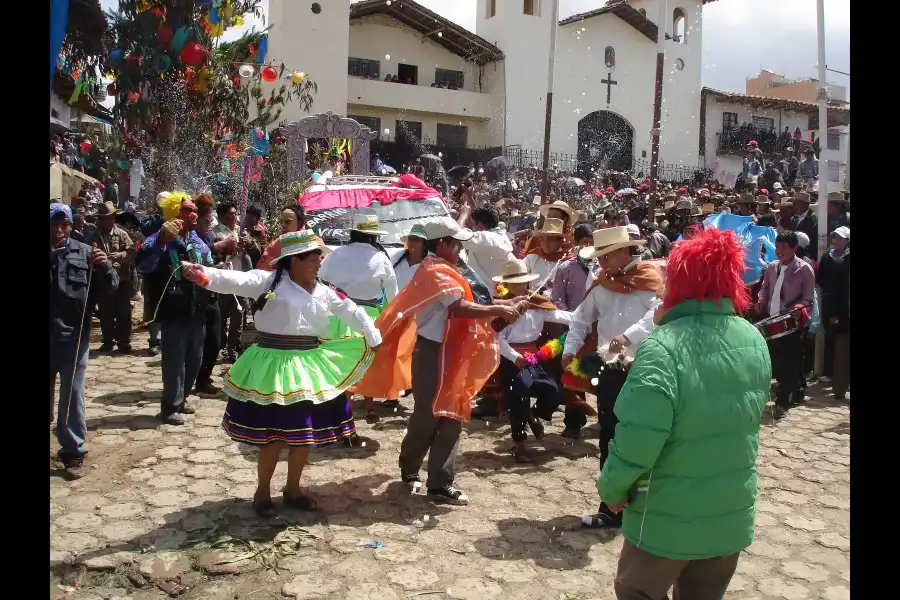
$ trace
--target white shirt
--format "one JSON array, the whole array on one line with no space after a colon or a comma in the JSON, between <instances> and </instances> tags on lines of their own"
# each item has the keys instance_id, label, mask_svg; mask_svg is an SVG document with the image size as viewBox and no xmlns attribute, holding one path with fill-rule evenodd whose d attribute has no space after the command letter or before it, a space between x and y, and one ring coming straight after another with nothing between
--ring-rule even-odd
<instances>
[{"instance_id":1,"label":"white shirt","mask_svg":"<svg viewBox=\"0 0 900 600\"><path fill-rule=\"evenodd\" d=\"M414 265L410 265L406 257L402 258L394 268L398 287L401 289L407 285L414 275L421 263L418 263Z\"/></svg>"},{"instance_id":2,"label":"white shirt","mask_svg":"<svg viewBox=\"0 0 900 600\"><path fill-rule=\"evenodd\" d=\"M516 344L523 344L536 341L540 336L543 330L545 322L557 323L567 325L572 321L573 313L559 310L529 309L514 323L509 325L498 334L501 356L513 362L517 360L521 355L510 346Z\"/></svg>"},{"instance_id":3,"label":"white shirt","mask_svg":"<svg viewBox=\"0 0 900 600\"><path fill-rule=\"evenodd\" d=\"M416 316L417 330L417 335L425 338L431 341L442 343L443 341L445 325L448 318L448 307L461 299L461 295L457 294L448 294L440 296L430 304L418 312Z\"/></svg>"},{"instance_id":4,"label":"white shirt","mask_svg":"<svg viewBox=\"0 0 900 600\"><path fill-rule=\"evenodd\" d=\"M351 298L362 300L379 300L384 293L388 302L398 293L397 279L392 264L386 255L368 243L352 243L336 249L324 260L319 272L319 278L341 289Z\"/></svg>"},{"instance_id":5,"label":"white shirt","mask_svg":"<svg viewBox=\"0 0 900 600\"><path fill-rule=\"evenodd\" d=\"M245 271L249 271L252 266L249 260L245 260L245 252L238 241L232 253L224 256L224 260L225 268L230 270ZM238 240L240 239L238 233L239 229L234 230L221 223L217 223L213 228L214 239L217 243L231 236Z\"/></svg>"},{"instance_id":6,"label":"white shirt","mask_svg":"<svg viewBox=\"0 0 900 600\"><path fill-rule=\"evenodd\" d=\"M539 277L529 284L529 289L535 290L540 288L543 284L546 290L551 288L553 283L553 273L557 265L564 261L549 261L535 254L530 254L525 257L524 261L530 273L539 275Z\"/></svg>"},{"instance_id":7,"label":"white shirt","mask_svg":"<svg viewBox=\"0 0 900 600\"><path fill-rule=\"evenodd\" d=\"M323 337L329 332L329 316L334 315L346 323L354 330L363 334L368 344L373 347L381 344L382 339L371 318L359 307L349 299L342 299L329 287L317 284L312 294L292 281L287 273L283 273L282 278L264 309L255 313L254 320L257 331L281 335L301 335ZM210 282L206 288L214 292L255 298L267 291L277 273L271 271L253 270L248 272L230 271L218 269L203 269Z\"/></svg>"},{"instance_id":8,"label":"white shirt","mask_svg":"<svg viewBox=\"0 0 900 600\"><path fill-rule=\"evenodd\" d=\"M793 266L795 261L798 260L795 255L793 260L785 265L780 263L777 265L778 273L776 281L774 285L768 309L769 309L769 317L777 314L782 311L781 300L781 294L787 266Z\"/></svg>"},{"instance_id":9,"label":"white shirt","mask_svg":"<svg viewBox=\"0 0 900 600\"><path fill-rule=\"evenodd\" d=\"M512 244L506 233L499 229L477 231L470 240L462 242L463 247L467 252L466 263L489 288L494 284L492 278L501 274L502 268L505 263L515 258Z\"/></svg>"},{"instance_id":10,"label":"white shirt","mask_svg":"<svg viewBox=\"0 0 900 600\"><path fill-rule=\"evenodd\" d=\"M601 285L596 285L590 292L575 311L566 340L564 350L565 354L575 354L581 349L593 323L597 322L598 348L605 346L616 336L624 334L632 344L625 349L625 355L634 356L640 344L653 330L655 326L653 320L655 310L662 303L657 297L655 292L645 291L638 291L627 294L621 294L610 290Z\"/></svg>"}]
</instances>

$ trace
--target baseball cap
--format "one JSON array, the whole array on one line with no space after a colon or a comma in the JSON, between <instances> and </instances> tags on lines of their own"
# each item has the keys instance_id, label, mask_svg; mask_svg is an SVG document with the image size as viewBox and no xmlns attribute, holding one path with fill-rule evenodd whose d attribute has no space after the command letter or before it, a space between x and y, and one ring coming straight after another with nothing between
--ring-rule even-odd
<instances>
[{"instance_id":1,"label":"baseball cap","mask_svg":"<svg viewBox=\"0 0 900 600\"><path fill-rule=\"evenodd\" d=\"M468 229L461 228L456 221L448 217L441 217L440 220L427 223L423 226L428 240L434 240L449 237L461 241L468 241L474 236L474 232Z\"/></svg>"},{"instance_id":2,"label":"baseball cap","mask_svg":"<svg viewBox=\"0 0 900 600\"><path fill-rule=\"evenodd\" d=\"M629 235L640 237L641 233L638 225L634 224L630 224L625 226L627 231Z\"/></svg>"},{"instance_id":3,"label":"baseball cap","mask_svg":"<svg viewBox=\"0 0 900 600\"><path fill-rule=\"evenodd\" d=\"M71 208L69 206L62 203L55 202L50 204L50 220L65 220L71 223L73 219Z\"/></svg>"},{"instance_id":4,"label":"baseball cap","mask_svg":"<svg viewBox=\"0 0 900 600\"><path fill-rule=\"evenodd\" d=\"M850 230L847 226L842 226L835 229L832 233L833 235L837 235L842 238L849 241L850 239Z\"/></svg>"},{"instance_id":5,"label":"baseball cap","mask_svg":"<svg viewBox=\"0 0 900 600\"><path fill-rule=\"evenodd\" d=\"M807 248L810 243L810 239L807 234L797 231L796 235L799 247L803 248Z\"/></svg>"}]
</instances>

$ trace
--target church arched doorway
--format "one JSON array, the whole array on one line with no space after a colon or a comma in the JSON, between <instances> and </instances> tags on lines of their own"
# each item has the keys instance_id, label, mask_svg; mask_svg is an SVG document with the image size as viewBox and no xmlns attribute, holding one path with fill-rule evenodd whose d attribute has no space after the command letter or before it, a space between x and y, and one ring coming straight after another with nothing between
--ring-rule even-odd
<instances>
[{"instance_id":1,"label":"church arched doorway","mask_svg":"<svg viewBox=\"0 0 900 600\"><path fill-rule=\"evenodd\" d=\"M623 171L631 169L633 164L633 128L622 116L610 111L595 111L582 118L578 124L578 164L580 173L586 178L593 172L601 172L605 170Z\"/></svg>"}]
</instances>

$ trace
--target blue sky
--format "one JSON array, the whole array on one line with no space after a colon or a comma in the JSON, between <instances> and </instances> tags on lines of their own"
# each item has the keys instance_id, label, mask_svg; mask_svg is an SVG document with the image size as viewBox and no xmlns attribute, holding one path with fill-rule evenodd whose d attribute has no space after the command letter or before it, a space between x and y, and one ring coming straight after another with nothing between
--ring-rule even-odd
<instances>
[{"instance_id":1,"label":"blue sky","mask_svg":"<svg viewBox=\"0 0 900 600\"><path fill-rule=\"evenodd\" d=\"M745 79L757 75L763 67L790 77L816 77L817 51L816 0L720 0L709 4L703 10L703 40L704 52L703 85L723 90L741 92L745 91ZM833 69L849 73L850 51L850 0L825 0L826 64ZM416 0L422 5L470 30L475 28L476 0ZM560 18L598 8L604 4L605 0L560 0ZM263 24L255 18L248 18L244 26L230 30L223 39L233 39L252 27L262 28ZM850 84L849 77L829 72L827 81L848 87L848 101ZM116 6L119 0L100 0L104 10ZM264 8L268 8L268 0L263 0Z\"/></svg>"}]
</instances>

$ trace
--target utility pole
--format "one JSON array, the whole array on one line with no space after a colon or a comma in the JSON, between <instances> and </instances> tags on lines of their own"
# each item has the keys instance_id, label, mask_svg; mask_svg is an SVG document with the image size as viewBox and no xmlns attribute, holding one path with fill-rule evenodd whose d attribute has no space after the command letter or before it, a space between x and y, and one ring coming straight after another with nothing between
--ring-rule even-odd
<instances>
[{"instance_id":1,"label":"utility pole","mask_svg":"<svg viewBox=\"0 0 900 600\"><path fill-rule=\"evenodd\" d=\"M658 31L657 40L657 50L656 73L653 120L650 173L651 181L651 189L654 193L650 195L650 215L655 215L656 199L658 195L658 189L657 182L658 178L659 152L661 121L661 107L663 96L663 86L665 51L665 42L667 15L667 0L659 0L657 24Z\"/></svg>"},{"instance_id":2,"label":"utility pole","mask_svg":"<svg viewBox=\"0 0 900 600\"><path fill-rule=\"evenodd\" d=\"M546 96L545 128L544 133L543 160L543 177L541 187L541 203L549 203L550 140L551 136L552 105L554 81L556 39L559 17L559 0L552 0L552 17L551 21L548 76Z\"/></svg>"},{"instance_id":3,"label":"utility pole","mask_svg":"<svg viewBox=\"0 0 900 600\"><path fill-rule=\"evenodd\" d=\"M818 81L817 99L819 106L819 133L820 147L818 201L818 235L817 254L819 261L824 257L827 247L828 225L828 193L829 165L827 145L828 115L828 99L826 86L825 31L824 0L817 0L817 21ZM814 372L819 375L823 373L824 347L824 336L821 328L816 337L815 350Z\"/></svg>"}]
</instances>

